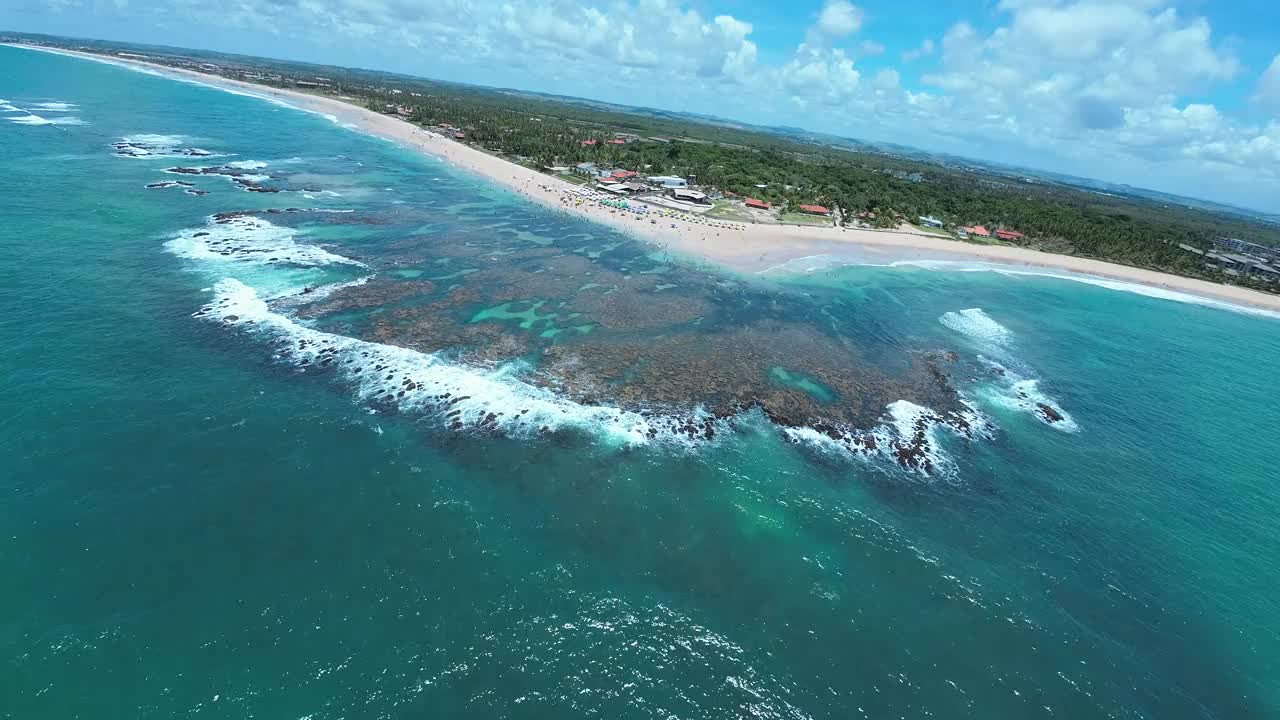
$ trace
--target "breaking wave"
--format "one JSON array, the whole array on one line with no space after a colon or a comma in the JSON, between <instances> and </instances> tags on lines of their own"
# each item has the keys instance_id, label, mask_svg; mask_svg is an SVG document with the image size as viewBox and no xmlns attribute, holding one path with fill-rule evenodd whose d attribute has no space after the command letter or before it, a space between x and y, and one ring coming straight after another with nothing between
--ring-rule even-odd
<instances>
[{"instance_id":1,"label":"breaking wave","mask_svg":"<svg viewBox=\"0 0 1280 720\"><path fill-rule=\"evenodd\" d=\"M1012 332L989 316L980 308L972 308L964 310L946 313L939 318L940 323L947 327L985 345L1000 347L1006 346L1012 339Z\"/></svg>"},{"instance_id":2,"label":"breaking wave","mask_svg":"<svg viewBox=\"0 0 1280 720\"><path fill-rule=\"evenodd\" d=\"M518 438L565 429L592 431L623 445L646 444L662 436L675 441L680 437L671 431L674 422L617 407L581 405L519 379L520 365L508 365L488 373L453 364L434 355L394 346L378 344L308 328L270 308L254 289L234 279L225 279L214 285L214 299L195 314L266 338L275 345L277 359L302 367L328 368L353 386L357 400L375 407L384 407L403 412L433 413L453 429L494 429Z\"/></svg>"},{"instance_id":3,"label":"breaking wave","mask_svg":"<svg viewBox=\"0 0 1280 720\"><path fill-rule=\"evenodd\" d=\"M181 144L185 136L177 135L153 134L133 134L122 137L122 141L132 144L136 144L151 145L159 147L175 147Z\"/></svg>"},{"instance_id":4,"label":"breaking wave","mask_svg":"<svg viewBox=\"0 0 1280 720\"><path fill-rule=\"evenodd\" d=\"M1047 425L1063 432L1075 433L1079 431L1079 427L1069 413L1062 409L1056 400L1040 390L1037 379L1020 379L1009 384L1005 392L995 393L990 397L995 404L1014 410L1032 414Z\"/></svg>"},{"instance_id":5,"label":"breaking wave","mask_svg":"<svg viewBox=\"0 0 1280 720\"><path fill-rule=\"evenodd\" d=\"M1207 307L1250 315L1280 319L1280 312L1166 288L1062 270L976 261L924 259L895 261L886 263L864 262L831 255L817 255L793 259L765 270L760 273L809 273L829 270L842 266L856 266L892 268L911 267L944 272L992 272L1008 276L1051 278L1095 286L1119 292L1126 292L1153 298Z\"/></svg>"},{"instance_id":6,"label":"breaking wave","mask_svg":"<svg viewBox=\"0 0 1280 720\"><path fill-rule=\"evenodd\" d=\"M155 159L185 157L220 157L221 154L195 147L182 147L186 137L179 135L151 134L129 134L112 144L117 156L139 159Z\"/></svg>"},{"instance_id":7,"label":"breaking wave","mask_svg":"<svg viewBox=\"0 0 1280 720\"><path fill-rule=\"evenodd\" d=\"M435 354L366 341L309 328L276 310L251 287L236 279L222 279L212 289L214 298L193 315L263 338L274 350L273 360L308 371L330 374L352 389L356 401L373 410L410 414L429 418L452 431L493 431L518 439L569 430L583 432L615 447L662 445L690 448L712 440L716 435L730 429L728 420L717 419L698 407L684 414L648 412L605 405L584 405L521 379L529 369L521 360L489 371L453 363ZM966 413L967 432L958 431L955 419L943 419L929 409L901 400L888 406L884 424L860 435L855 443L834 439L829 429L784 428L787 440L845 456L888 460L924 475L951 477L957 472L955 462L938 445L942 429L971 438L984 424L978 413Z\"/></svg>"},{"instance_id":8,"label":"breaking wave","mask_svg":"<svg viewBox=\"0 0 1280 720\"><path fill-rule=\"evenodd\" d=\"M296 242L294 230L276 225L257 217L245 215L211 219L204 228L184 230L165 244L165 248L174 255L193 260L315 267L342 264L365 268L361 262L332 253L316 246Z\"/></svg>"},{"instance_id":9,"label":"breaking wave","mask_svg":"<svg viewBox=\"0 0 1280 720\"><path fill-rule=\"evenodd\" d=\"M933 410L904 400L889 404L879 426L864 432L848 432L829 427L786 428L783 432L787 439L822 451L853 455L863 458L884 460L926 476L956 477L958 470L955 460L943 450L941 444L943 432L965 439L990 436L990 424L982 414L972 409L959 413L941 415Z\"/></svg>"},{"instance_id":10,"label":"breaking wave","mask_svg":"<svg viewBox=\"0 0 1280 720\"><path fill-rule=\"evenodd\" d=\"M252 160L246 160L227 163L226 167L242 170L257 170L267 167L268 163L262 161Z\"/></svg>"},{"instance_id":11,"label":"breaking wave","mask_svg":"<svg viewBox=\"0 0 1280 720\"><path fill-rule=\"evenodd\" d=\"M54 118L47 118L31 113L22 116L5 118L10 122L18 124L37 126L53 125L57 126L86 125L85 121L75 116L62 116Z\"/></svg>"},{"instance_id":12,"label":"breaking wave","mask_svg":"<svg viewBox=\"0 0 1280 720\"><path fill-rule=\"evenodd\" d=\"M374 410L420 415L450 429L496 432L519 438L567 430L582 431L612 446L658 444L691 448L712 441L747 417L718 418L698 407L690 409L637 409L583 404L523 379L532 368L520 360L493 370L470 367L431 354L320 331L294 320L285 311L371 280L372 273L349 281L316 285L313 276L302 286L292 277L278 293L265 295L257 287L281 284L280 270L245 281L217 268L217 263L238 263L253 267L288 266L315 272L333 265L367 267L359 262L296 240L296 232L253 215L230 213L212 216L205 227L185 230L164 244L169 253L198 262L221 277L212 288L214 299L193 315L263 338L274 350L274 360L306 370L328 373L353 389L356 401ZM986 422L977 411L943 414L902 400L888 406L881 425L866 431L815 423L815 427L773 427L791 442L854 459L880 461L928 476L952 476L957 468L940 444L942 432L970 438L986 433Z\"/></svg>"},{"instance_id":13,"label":"breaking wave","mask_svg":"<svg viewBox=\"0 0 1280 720\"><path fill-rule=\"evenodd\" d=\"M985 354L978 354L978 360L990 370L996 379L978 388L976 394L994 406L1030 414L1045 424L1063 432L1077 432L1079 428L1075 421L1061 406L1057 400L1041 390L1033 369L1015 356L1013 350L1014 334L1007 328L988 316L980 307L946 313L939 317L939 322L946 327L969 338L979 346Z\"/></svg>"}]
</instances>

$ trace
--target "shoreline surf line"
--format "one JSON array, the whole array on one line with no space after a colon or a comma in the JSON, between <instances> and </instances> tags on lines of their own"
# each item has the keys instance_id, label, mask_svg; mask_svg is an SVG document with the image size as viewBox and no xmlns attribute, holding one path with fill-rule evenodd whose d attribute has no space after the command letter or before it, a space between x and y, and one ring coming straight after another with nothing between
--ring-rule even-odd
<instances>
[{"instance_id":1,"label":"shoreline surf line","mask_svg":"<svg viewBox=\"0 0 1280 720\"><path fill-rule=\"evenodd\" d=\"M991 261L926 258L892 261L881 263L871 262L864 256L815 255L797 258L760 271L756 275L797 279L808 273L832 270L843 267L896 268L913 268L936 272L965 273L989 272L1010 277L1025 277L1051 279L1090 285L1117 292L1126 292L1156 299L1198 305L1216 310L1223 310L1261 317L1280 319L1280 310L1269 309L1257 305L1237 303L1166 286L1158 286L1127 280L1065 270L1051 266L1000 263ZM802 261L811 261L808 266L801 265Z\"/></svg>"},{"instance_id":2,"label":"shoreline surf line","mask_svg":"<svg viewBox=\"0 0 1280 720\"><path fill-rule=\"evenodd\" d=\"M578 204L564 201L582 187L449 139L398 118L384 115L338 99L261 85L153 63L77 51L13 43L3 45L96 61L257 98L326 117L340 126L401 145L516 192L526 198L553 209L607 225L656 244L661 249L696 260L707 261L737 272L754 273L801 258L859 251L928 254L915 260L966 260L1002 264L1015 271L1020 266L1054 269L1106 281L1129 283L1165 291L1151 296L1179 302L1178 292L1214 302L1201 304L1231 311L1231 305L1280 312L1280 295L1097 260L1012 247L977 245L917 233L827 227L722 223L735 229L716 228L665 216L657 226L632 213L629 220L606 207L588 202ZM1134 290L1108 285L1099 285L1125 293Z\"/></svg>"}]
</instances>

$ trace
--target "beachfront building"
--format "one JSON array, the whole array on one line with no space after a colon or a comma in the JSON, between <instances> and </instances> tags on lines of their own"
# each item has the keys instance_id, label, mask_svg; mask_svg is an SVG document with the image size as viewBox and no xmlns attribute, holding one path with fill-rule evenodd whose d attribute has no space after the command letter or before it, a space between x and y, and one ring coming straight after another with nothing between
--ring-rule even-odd
<instances>
[{"instance_id":1,"label":"beachfront building","mask_svg":"<svg viewBox=\"0 0 1280 720\"><path fill-rule=\"evenodd\" d=\"M1234 277L1245 275L1271 282L1280 281L1280 267L1263 262L1251 256L1234 253L1208 251L1180 242L1177 246L1182 250L1197 256L1204 264L1217 267L1225 273Z\"/></svg>"},{"instance_id":2,"label":"beachfront building","mask_svg":"<svg viewBox=\"0 0 1280 720\"><path fill-rule=\"evenodd\" d=\"M922 226L938 228L943 228L943 222L931 216L919 216L918 220Z\"/></svg>"},{"instance_id":3,"label":"beachfront building","mask_svg":"<svg viewBox=\"0 0 1280 720\"><path fill-rule=\"evenodd\" d=\"M1274 259L1280 259L1280 248L1263 245L1235 238L1219 237L1214 240L1215 247L1223 251L1241 253Z\"/></svg>"},{"instance_id":4,"label":"beachfront building","mask_svg":"<svg viewBox=\"0 0 1280 720\"><path fill-rule=\"evenodd\" d=\"M675 176L650 176L647 181L652 185L668 189L675 188L684 188L688 186L688 182L683 178Z\"/></svg>"},{"instance_id":5,"label":"beachfront building","mask_svg":"<svg viewBox=\"0 0 1280 720\"><path fill-rule=\"evenodd\" d=\"M991 238L991 234L983 225L978 225L976 226L960 228L958 232L965 238L972 236L987 238Z\"/></svg>"},{"instance_id":6,"label":"beachfront building","mask_svg":"<svg viewBox=\"0 0 1280 720\"><path fill-rule=\"evenodd\" d=\"M1217 252L1210 252L1203 255L1206 260L1226 270L1233 270L1244 275L1253 275L1266 276L1271 275L1274 271L1271 267L1249 256L1237 253Z\"/></svg>"},{"instance_id":7,"label":"beachfront building","mask_svg":"<svg viewBox=\"0 0 1280 720\"><path fill-rule=\"evenodd\" d=\"M749 208L768 211L771 207L770 204L761 200L754 198L748 198L744 200L744 205Z\"/></svg>"},{"instance_id":8,"label":"beachfront building","mask_svg":"<svg viewBox=\"0 0 1280 720\"><path fill-rule=\"evenodd\" d=\"M997 229L994 234L998 239L1011 242L1023 239L1025 236L1021 233L1016 231L1005 229Z\"/></svg>"},{"instance_id":9,"label":"beachfront building","mask_svg":"<svg viewBox=\"0 0 1280 720\"><path fill-rule=\"evenodd\" d=\"M702 205L711 205L711 202L704 193L684 188L672 188L667 191L672 198L679 201Z\"/></svg>"},{"instance_id":10,"label":"beachfront building","mask_svg":"<svg viewBox=\"0 0 1280 720\"><path fill-rule=\"evenodd\" d=\"M803 213L822 216L828 216L831 214L831 210L823 206L817 205L799 205L798 210Z\"/></svg>"}]
</instances>

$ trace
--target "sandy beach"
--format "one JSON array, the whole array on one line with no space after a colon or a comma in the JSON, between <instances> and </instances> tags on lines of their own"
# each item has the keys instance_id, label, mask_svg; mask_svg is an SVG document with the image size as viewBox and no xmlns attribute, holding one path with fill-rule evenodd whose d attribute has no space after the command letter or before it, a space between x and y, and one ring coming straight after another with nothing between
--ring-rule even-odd
<instances>
[{"instance_id":1,"label":"sandy beach","mask_svg":"<svg viewBox=\"0 0 1280 720\"><path fill-rule=\"evenodd\" d=\"M50 48L34 48L98 61L133 67L279 101L326 116L343 125L405 146L497 183L543 205L599 222L652 242L667 251L749 273L803 271L817 265L838 263L842 261L881 264L897 262L935 261L989 264L1019 271L1081 279L1076 275L1156 288L1155 296L1183 293L1220 302L1280 312L1280 297L1262 292L1095 260L1006 246L972 244L923 233L814 226L747 224L671 214L638 214L612 208L583 196L584 188L490 154L392 116L382 115L339 99L264 86L146 62ZM795 262L812 257L815 262Z\"/></svg>"}]
</instances>

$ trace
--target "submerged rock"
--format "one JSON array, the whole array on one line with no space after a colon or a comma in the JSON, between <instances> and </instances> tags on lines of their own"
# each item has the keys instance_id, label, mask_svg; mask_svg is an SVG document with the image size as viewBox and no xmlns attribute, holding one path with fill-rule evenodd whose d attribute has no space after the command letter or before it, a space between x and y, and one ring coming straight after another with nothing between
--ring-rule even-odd
<instances>
[{"instance_id":1,"label":"submerged rock","mask_svg":"<svg viewBox=\"0 0 1280 720\"><path fill-rule=\"evenodd\" d=\"M1061 422L1065 419L1062 414L1051 406L1042 402L1036 404L1035 410L1040 417L1046 422L1051 424Z\"/></svg>"}]
</instances>

